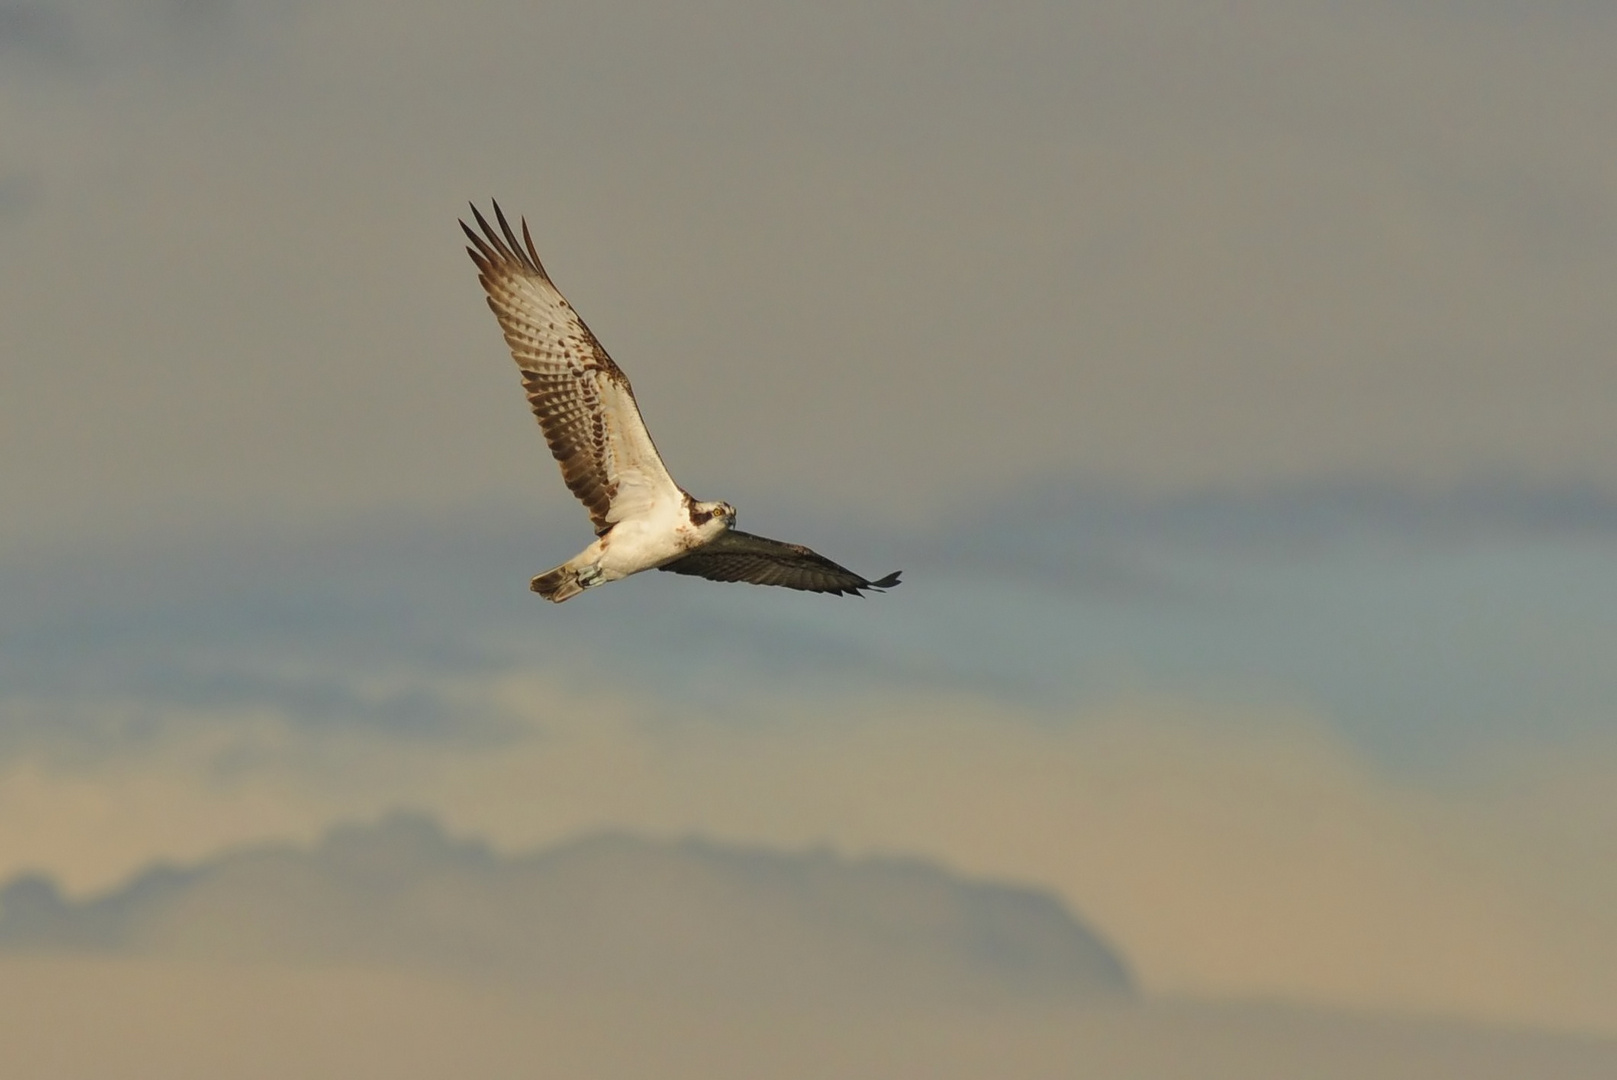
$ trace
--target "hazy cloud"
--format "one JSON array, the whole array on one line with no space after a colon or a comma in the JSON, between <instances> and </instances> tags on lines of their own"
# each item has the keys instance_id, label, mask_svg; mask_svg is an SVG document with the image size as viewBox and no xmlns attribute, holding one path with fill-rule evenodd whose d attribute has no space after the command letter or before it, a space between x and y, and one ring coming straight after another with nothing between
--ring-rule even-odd
<instances>
[{"instance_id":1,"label":"hazy cloud","mask_svg":"<svg viewBox=\"0 0 1617 1080\"><path fill-rule=\"evenodd\" d=\"M49 72L98 83L145 71L160 70L175 62L205 60L222 48L253 51L268 44L296 11L299 0L269 0L253 3L231 0L24 0L0 5L0 50L9 50L39 62L35 72Z\"/></svg>"},{"instance_id":2,"label":"hazy cloud","mask_svg":"<svg viewBox=\"0 0 1617 1080\"><path fill-rule=\"evenodd\" d=\"M394 818L375 827L339 829L310 851L263 847L226 854L185 870L150 869L115 892L82 904L66 903L41 879L16 880L0 893L0 1029L10 1063L37 1078L135 1071L233 1080L277 1076L442 1076L446 1068L480 1075L729 1077L921 1074L939 1077L1069 1077L1076 1064L1109 1075L1256 1080L1272 1077L1603 1078L1617 1062L1612 1041L1362 1013L1132 998L1116 959L1044 894L962 878L915 860L865 859L601 837L514 859L445 835L421 818Z\"/></svg>"},{"instance_id":3,"label":"hazy cloud","mask_svg":"<svg viewBox=\"0 0 1617 1080\"><path fill-rule=\"evenodd\" d=\"M424 745L310 734L267 722L204 728L141 753L101 761L17 760L0 773L0 874L47 869L77 895L111 886L157 858L190 863L242 842L291 836L310 844L334 822L416 804L513 852L604 829L799 849L825 844L844 853L912 852L967 873L1051 887L1122 951L1149 992L1276 997L1593 1030L1617 1030L1610 979L1617 966L1617 882L1601 852L1617 819L1609 797L1617 756L1598 743L1528 763L1501 758L1432 786L1367 766L1319 723L1288 714L1217 716L1191 704L1142 702L1077 717L1013 712L998 704L877 697L847 702L835 713L784 702L742 724L723 717L676 717L606 687L581 700L537 679L482 680L492 706L533 716L533 736L495 746Z\"/></svg>"},{"instance_id":4,"label":"hazy cloud","mask_svg":"<svg viewBox=\"0 0 1617 1080\"><path fill-rule=\"evenodd\" d=\"M16 952L94 952L211 960L420 968L569 989L702 997L730 1001L868 1002L892 1006L1018 1000L1024 1004L1129 992L1123 962L1048 895L1010 885L964 880L923 862L880 859L850 862L826 852L794 855L696 842L655 843L623 836L598 837L512 859L474 842L448 840L429 818L397 815L374 827L338 829L310 852L268 847L226 853L194 867L149 869L115 891L83 903L64 902L48 879L28 876L0 889L0 949Z\"/></svg>"},{"instance_id":5,"label":"hazy cloud","mask_svg":"<svg viewBox=\"0 0 1617 1080\"><path fill-rule=\"evenodd\" d=\"M71 23L66 13L60 6L43 3L8 3L0 6L0 54L29 55L42 58L59 59L69 51L73 34Z\"/></svg>"},{"instance_id":6,"label":"hazy cloud","mask_svg":"<svg viewBox=\"0 0 1617 1080\"><path fill-rule=\"evenodd\" d=\"M453 515L356 515L344 527L204 536L179 544L82 543L0 560L9 627L0 645L0 753L36 748L109 755L193 725L257 724L269 716L314 731L448 741L506 739L526 726L508 710L493 711L479 684L519 674L554 686L558 712L592 700L605 684L629 698L654 697L668 718L723 713L745 724L771 701L797 696L834 712L842 695L963 692L1039 709L1093 708L1144 689L1240 710L1251 704L1316 711L1377 761L1442 768L1501 738L1546 746L1608 732L1615 677L1605 655L1617 642L1607 611L1617 600L1617 506L1597 489L1484 483L1434 490L1345 482L1256 491L1217 491L1162 497L1041 487L918 527L893 527L799 510L752 527L808 542L869 573L903 566L907 582L891 596L851 603L648 574L559 612L536 606L526 578L574 551L588 534L577 508L542 523L492 507Z\"/></svg>"}]
</instances>

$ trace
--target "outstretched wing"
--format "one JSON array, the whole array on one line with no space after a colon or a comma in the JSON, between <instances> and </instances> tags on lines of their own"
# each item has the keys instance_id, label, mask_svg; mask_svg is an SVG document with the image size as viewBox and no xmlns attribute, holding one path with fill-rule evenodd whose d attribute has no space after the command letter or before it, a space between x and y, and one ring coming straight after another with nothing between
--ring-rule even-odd
<instances>
[{"instance_id":1,"label":"outstretched wing","mask_svg":"<svg viewBox=\"0 0 1617 1080\"><path fill-rule=\"evenodd\" d=\"M680 500L682 493L667 471L644 424L628 380L547 275L539 259L524 218L520 244L496 202L497 234L475 206L471 208L482 235L460 222L473 247L467 248L518 367L532 408L569 489L584 504L599 535L621 520L647 514L660 500Z\"/></svg>"},{"instance_id":2,"label":"outstretched wing","mask_svg":"<svg viewBox=\"0 0 1617 1080\"><path fill-rule=\"evenodd\" d=\"M697 550L659 568L665 571L702 577L717 581L773 585L814 592L860 595L863 589L885 590L899 584L899 571L873 582L835 563L804 546L778 541L731 529Z\"/></svg>"}]
</instances>

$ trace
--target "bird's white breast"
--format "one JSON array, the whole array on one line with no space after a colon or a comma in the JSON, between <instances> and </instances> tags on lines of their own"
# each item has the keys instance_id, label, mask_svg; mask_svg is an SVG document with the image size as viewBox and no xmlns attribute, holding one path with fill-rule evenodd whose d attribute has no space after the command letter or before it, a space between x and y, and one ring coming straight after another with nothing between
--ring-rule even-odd
<instances>
[{"instance_id":1,"label":"bird's white breast","mask_svg":"<svg viewBox=\"0 0 1617 1080\"><path fill-rule=\"evenodd\" d=\"M649 512L618 522L605 538L605 548L601 562L602 569L614 574L628 575L660 566L680 557L704 542L690 522L682 503L659 500Z\"/></svg>"}]
</instances>

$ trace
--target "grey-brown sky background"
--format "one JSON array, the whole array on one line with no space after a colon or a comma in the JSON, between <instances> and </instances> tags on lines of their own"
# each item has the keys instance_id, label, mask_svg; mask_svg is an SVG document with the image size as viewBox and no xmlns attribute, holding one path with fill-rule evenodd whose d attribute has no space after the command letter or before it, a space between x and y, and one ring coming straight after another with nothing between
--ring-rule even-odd
<instances>
[{"instance_id":1,"label":"grey-brown sky background","mask_svg":"<svg viewBox=\"0 0 1617 1080\"><path fill-rule=\"evenodd\" d=\"M1175 487L1356 475L1440 483L1483 473L1617 485L1610 410L1617 320L1608 301L1617 261L1607 15L1594 5L1324 4L820 7L792 15L732 5L433 5L161 3L83 3L8 4L5 177L8 472L37 531L227 515L261 522L403 503L432 507L502 497L531 473L531 435L512 419L508 372L489 362L489 328L445 221L491 193L534 220L547 261L633 375L666 451L695 485L759 487L874 514L938 512L1012 484L1079 480Z\"/></svg>"},{"instance_id":2,"label":"grey-brown sky background","mask_svg":"<svg viewBox=\"0 0 1617 1080\"><path fill-rule=\"evenodd\" d=\"M1608 853L1617 815L1617 139L1617 14L1596 3L824 4L799 11L745 5L5 0L0 23L0 875L39 867L82 896L164 858L198 860L249 840L313 840L332 824L411 805L510 851L599 829L907 854L1052 889L1127 955L1147 993L1269 999L1617 1034L1617 882ZM904 567L904 588L862 605L652 577L542 609L523 583L583 545L586 525L545 456L453 222L490 196L529 220L547 267L628 373L674 475L698 496L735 501L745 528L804 541L869 574Z\"/></svg>"}]
</instances>

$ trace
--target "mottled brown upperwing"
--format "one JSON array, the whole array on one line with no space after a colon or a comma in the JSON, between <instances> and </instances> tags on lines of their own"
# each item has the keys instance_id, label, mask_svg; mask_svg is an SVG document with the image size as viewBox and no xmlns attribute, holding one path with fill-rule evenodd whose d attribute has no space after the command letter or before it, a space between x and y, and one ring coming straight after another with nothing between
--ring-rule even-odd
<instances>
[{"instance_id":1,"label":"mottled brown upperwing","mask_svg":"<svg viewBox=\"0 0 1617 1080\"><path fill-rule=\"evenodd\" d=\"M530 405L569 490L585 505L598 535L612 527L607 519L618 485L613 481L598 378L612 381L632 401L630 382L550 279L539 258L524 218L520 243L496 201L498 235L474 204L471 209L482 236L462 221L460 225L473 246L466 249L479 270L479 279L519 369ZM522 279L543 283L556 296L552 310L536 302Z\"/></svg>"},{"instance_id":2,"label":"mottled brown upperwing","mask_svg":"<svg viewBox=\"0 0 1617 1080\"><path fill-rule=\"evenodd\" d=\"M865 589L881 591L899 584L900 573L896 572L876 581L868 580L804 546L782 542L735 530L729 530L709 544L658 569L723 582L739 582L778 586L812 592L860 596Z\"/></svg>"}]
</instances>

